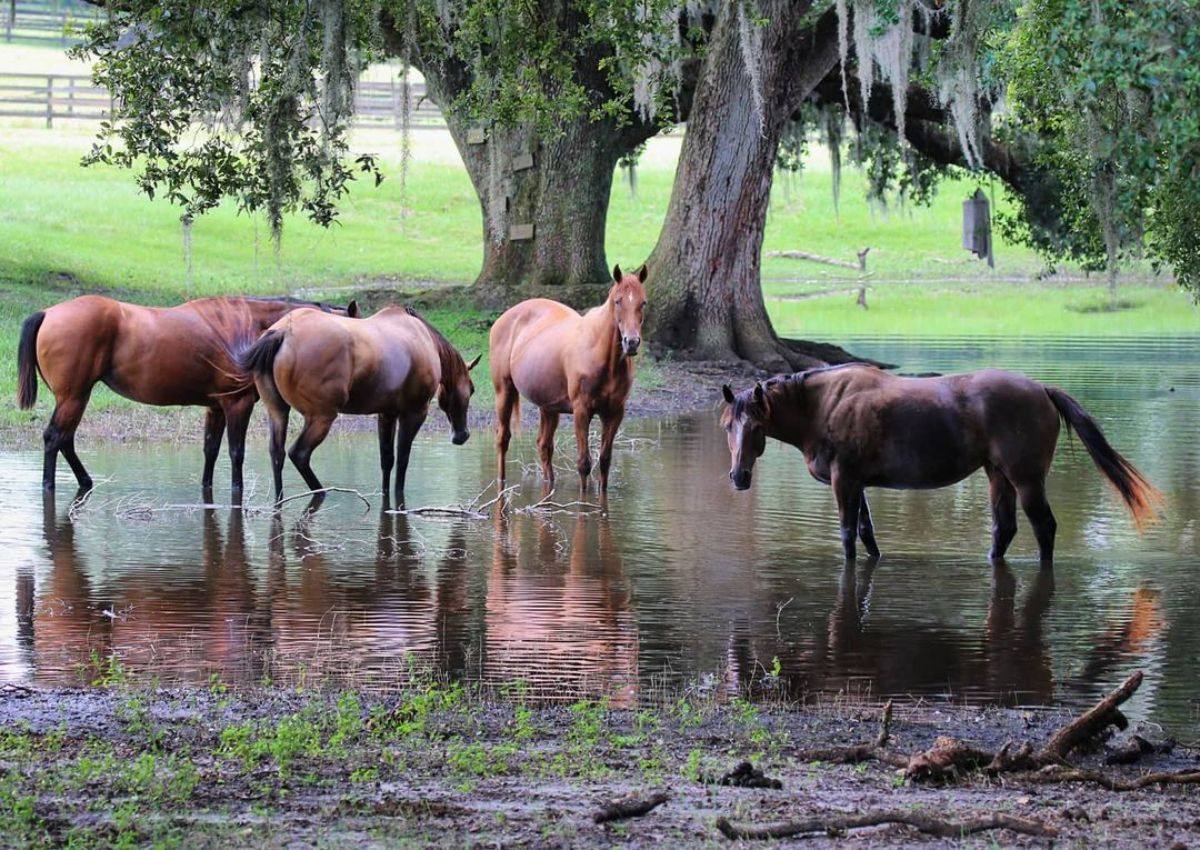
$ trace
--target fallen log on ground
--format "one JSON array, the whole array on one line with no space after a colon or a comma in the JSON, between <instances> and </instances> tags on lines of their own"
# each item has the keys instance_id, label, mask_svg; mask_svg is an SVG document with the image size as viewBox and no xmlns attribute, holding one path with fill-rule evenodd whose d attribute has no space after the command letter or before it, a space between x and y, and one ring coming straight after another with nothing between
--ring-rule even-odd
<instances>
[{"instance_id":1,"label":"fallen log on ground","mask_svg":"<svg viewBox=\"0 0 1200 850\"><path fill-rule=\"evenodd\" d=\"M1006 829L1023 834L1045 837L1057 836L1057 830L1038 821L997 813L988 816L960 821L951 821L912 811L884 811L850 815L841 814L817 816L800 821L783 823L764 827L737 827L722 816L715 824L722 834L731 839L771 839L820 835L837 836L854 829L895 823L909 825L924 833L947 838L957 838L973 833L997 829Z\"/></svg>"},{"instance_id":2,"label":"fallen log on ground","mask_svg":"<svg viewBox=\"0 0 1200 850\"><path fill-rule=\"evenodd\" d=\"M593 816L593 820L596 824L600 824L637 817L644 816L670 799L670 795L664 792L659 792L646 799L628 798L610 803Z\"/></svg>"}]
</instances>

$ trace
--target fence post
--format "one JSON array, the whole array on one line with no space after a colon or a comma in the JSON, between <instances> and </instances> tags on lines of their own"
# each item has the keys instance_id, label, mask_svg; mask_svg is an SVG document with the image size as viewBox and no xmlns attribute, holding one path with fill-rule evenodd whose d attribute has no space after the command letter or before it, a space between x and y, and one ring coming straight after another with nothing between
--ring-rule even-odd
<instances>
[{"instance_id":1,"label":"fence post","mask_svg":"<svg viewBox=\"0 0 1200 850\"><path fill-rule=\"evenodd\" d=\"M68 89L68 115L73 117L74 113L75 85L75 77L71 75L68 79L69 88Z\"/></svg>"},{"instance_id":2,"label":"fence post","mask_svg":"<svg viewBox=\"0 0 1200 850\"><path fill-rule=\"evenodd\" d=\"M48 129L52 127L53 109L53 90L54 76L47 76L46 101L46 126Z\"/></svg>"},{"instance_id":3,"label":"fence post","mask_svg":"<svg viewBox=\"0 0 1200 850\"><path fill-rule=\"evenodd\" d=\"M5 37L7 42L12 42L12 34L15 23L15 0L11 0L8 4L8 12L6 16Z\"/></svg>"}]
</instances>

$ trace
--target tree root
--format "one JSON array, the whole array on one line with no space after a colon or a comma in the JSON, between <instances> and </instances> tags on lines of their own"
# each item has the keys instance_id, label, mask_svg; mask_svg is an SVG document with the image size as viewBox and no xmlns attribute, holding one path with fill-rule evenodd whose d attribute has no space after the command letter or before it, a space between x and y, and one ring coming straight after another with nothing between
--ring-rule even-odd
<instances>
[{"instance_id":1,"label":"tree root","mask_svg":"<svg viewBox=\"0 0 1200 850\"><path fill-rule=\"evenodd\" d=\"M664 792L659 792L647 799L629 798L613 802L594 814L593 821L597 824L601 824L636 817L644 816L670 799L670 795Z\"/></svg>"},{"instance_id":2,"label":"tree root","mask_svg":"<svg viewBox=\"0 0 1200 850\"><path fill-rule=\"evenodd\" d=\"M1005 829L1024 834L1045 837L1057 836L1057 830L1040 822L997 813L984 817L960 821L949 821L913 811L885 811L850 815L822 816L764 827L737 827L723 817L718 819L716 825L720 833L731 839L772 839L810 835L840 835L851 829L894 823L910 825L921 832L947 838L957 838L972 833L996 829Z\"/></svg>"},{"instance_id":3,"label":"tree root","mask_svg":"<svg viewBox=\"0 0 1200 850\"><path fill-rule=\"evenodd\" d=\"M1118 792L1139 790L1154 785L1187 785L1200 784L1200 770L1194 770L1169 773L1160 772L1144 774L1134 778L1126 779L1108 774L1100 770L1068 768L1052 765L1039 771L1028 773L1013 774L1011 778L1015 781L1024 781L1039 784L1078 782L1089 782L1097 784L1109 790Z\"/></svg>"}]
</instances>

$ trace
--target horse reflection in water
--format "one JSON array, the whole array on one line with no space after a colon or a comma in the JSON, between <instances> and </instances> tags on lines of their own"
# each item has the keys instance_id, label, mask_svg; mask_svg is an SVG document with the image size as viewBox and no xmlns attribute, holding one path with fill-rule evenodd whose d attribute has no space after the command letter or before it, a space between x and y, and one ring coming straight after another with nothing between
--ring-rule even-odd
<instances>
[{"instance_id":1,"label":"horse reflection in water","mask_svg":"<svg viewBox=\"0 0 1200 850\"><path fill-rule=\"evenodd\" d=\"M981 641L968 640L954 628L889 618L871 607L880 579L875 558L860 564L845 562L836 598L823 632L783 624L780 632L792 639L785 644L761 648L743 629L736 629L729 640L727 688L734 694L756 686L778 657L783 689L789 698L802 700L816 693L834 693L858 687L871 696L936 692L970 700L986 694L988 701L1004 705L1053 704L1063 689L1098 693L1117 669L1133 658L1142 659L1157 646L1164 629L1160 592L1143 587L1133 591L1128 608L1114 613L1082 664L1055 671L1045 623L1054 598L1055 581L1052 569L1038 569L1017 608L1017 579L1007 564L993 567L991 590Z\"/></svg>"},{"instance_id":2,"label":"horse reflection in water","mask_svg":"<svg viewBox=\"0 0 1200 850\"><path fill-rule=\"evenodd\" d=\"M484 679L496 685L524 681L535 698L561 699L607 697L612 707L629 707L637 703L638 663L638 637L631 605L631 591L608 516L577 514L570 539L553 516L512 516L498 509L494 516L493 558L487 586ZM526 541L525 534L534 530L536 539Z\"/></svg>"},{"instance_id":3,"label":"horse reflection in water","mask_svg":"<svg viewBox=\"0 0 1200 850\"><path fill-rule=\"evenodd\" d=\"M60 683L78 683L81 674L90 680L104 671L96 665L115 655L128 670L194 682L204 682L213 671L225 678L257 680L251 649L269 626L257 620L257 600L248 564L241 511L230 511L227 540L223 539L214 509L202 511L201 573L188 583L161 584L161 570L119 572L97 588L93 584L86 561L77 548L77 536L84 531L68 515L58 516L52 493L44 501L44 534L50 554L51 570L34 608L31 641L40 678L49 677ZM181 573L180 565L170 565L171 572Z\"/></svg>"},{"instance_id":4,"label":"horse reflection in water","mask_svg":"<svg viewBox=\"0 0 1200 850\"><path fill-rule=\"evenodd\" d=\"M366 681L382 679L394 684L399 678L426 670L455 672L467 659L456 627L470 619L465 598L467 581L464 575L466 550L461 524L454 524L443 542L435 542L438 532L416 533L407 516L391 512L386 502L378 515L373 572L366 573L352 563L338 564L337 555L342 546L360 546L344 528L329 536L310 513L288 530L278 514L271 522L268 585L273 613L274 679L295 675L302 664L309 675ZM432 582L425 563L433 558L436 564Z\"/></svg>"}]
</instances>

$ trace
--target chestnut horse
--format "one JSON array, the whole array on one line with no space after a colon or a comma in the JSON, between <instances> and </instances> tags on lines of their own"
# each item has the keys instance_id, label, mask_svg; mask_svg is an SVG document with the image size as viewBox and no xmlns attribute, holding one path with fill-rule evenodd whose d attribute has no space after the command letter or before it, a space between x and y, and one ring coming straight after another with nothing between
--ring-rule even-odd
<instances>
[{"instance_id":1,"label":"chestnut horse","mask_svg":"<svg viewBox=\"0 0 1200 850\"><path fill-rule=\"evenodd\" d=\"M1062 420L1068 429L1074 429L1098 468L1117 490L1140 529L1155 518L1162 496L1129 462L1111 447L1093 418L1067 393L1012 372L986 370L933 378L902 378L863 364L848 364L777 377L735 395L728 386L722 387L727 406L722 417L732 458L730 477L737 490L750 488L752 467L769 437L801 449L812 477L832 486L839 510L842 543L847 560L855 557L856 534L873 558L879 554L864 488L923 489L952 485L982 467L988 476L993 517L991 559L1001 561L1016 531L1016 500L1032 523L1043 565L1052 563L1056 522L1046 497L1045 480L1052 461Z\"/></svg>"},{"instance_id":2,"label":"chestnut horse","mask_svg":"<svg viewBox=\"0 0 1200 850\"><path fill-rule=\"evenodd\" d=\"M219 297L195 300L170 308L145 307L87 294L30 315L23 324L18 350L18 402L21 409L30 409L36 401L38 371L56 397L56 405L44 434L43 490L54 491L57 455L60 451L75 474L81 491L91 489L93 481L75 452L75 434L96 383L101 381L122 396L149 405L196 405L206 407L202 488L209 492L224 430L228 430L233 494L241 494L245 433L255 398L254 383L237 365L239 355L255 343L262 332L287 312L302 306L357 316L356 302L343 309L290 298Z\"/></svg>"},{"instance_id":3,"label":"chestnut horse","mask_svg":"<svg viewBox=\"0 0 1200 850\"><path fill-rule=\"evenodd\" d=\"M635 377L633 360L641 343L641 329L646 301L644 285L647 272L645 264L636 274L622 274L619 265L613 269L614 283L604 304L581 315L569 307L548 299L528 299L507 310L491 327L489 348L491 376L496 395L498 475L503 483L513 418L519 419L520 395L540 408L538 444L543 476L548 485L554 482L552 457L560 413L573 414L578 453L577 468L584 488L592 466L588 444L588 432L591 419L598 414L603 424L599 457L600 489L606 492L614 438L624 415L625 402Z\"/></svg>"},{"instance_id":4,"label":"chestnut horse","mask_svg":"<svg viewBox=\"0 0 1200 850\"><path fill-rule=\"evenodd\" d=\"M322 443L339 413L377 414L384 495L386 499L392 467L396 464L395 497L401 503L411 446L428 413L429 403L435 396L452 427L452 443L460 445L468 440L467 409L474 387L469 375L481 355L468 366L455 348L435 328L409 308L388 307L368 319L352 320L312 310L297 310L281 319L242 357L241 366L252 373L270 420L270 448L276 501L282 498L282 470L289 411L293 407L305 417L305 424L288 454L312 491L323 489L310 464L311 453Z\"/></svg>"}]
</instances>

